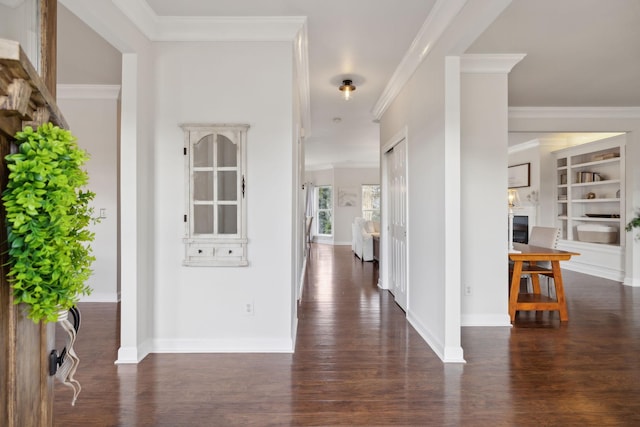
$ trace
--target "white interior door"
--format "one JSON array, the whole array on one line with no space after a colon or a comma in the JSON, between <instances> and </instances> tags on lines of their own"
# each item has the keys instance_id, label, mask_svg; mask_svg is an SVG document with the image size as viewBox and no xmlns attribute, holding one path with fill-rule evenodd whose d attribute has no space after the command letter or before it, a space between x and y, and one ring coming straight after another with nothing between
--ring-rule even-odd
<instances>
[{"instance_id":1,"label":"white interior door","mask_svg":"<svg viewBox=\"0 0 640 427\"><path fill-rule=\"evenodd\" d=\"M389 277L390 289L397 303L403 310L407 310L407 209L406 160L406 140L403 139L389 151L386 154L388 162L389 213Z\"/></svg>"}]
</instances>

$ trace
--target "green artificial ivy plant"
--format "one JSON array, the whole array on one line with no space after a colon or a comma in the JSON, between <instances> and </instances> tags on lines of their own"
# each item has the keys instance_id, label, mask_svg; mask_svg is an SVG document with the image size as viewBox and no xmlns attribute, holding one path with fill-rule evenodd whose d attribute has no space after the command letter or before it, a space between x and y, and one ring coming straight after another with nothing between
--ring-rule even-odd
<instances>
[{"instance_id":1,"label":"green artificial ivy plant","mask_svg":"<svg viewBox=\"0 0 640 427\"><path fill-rule=\"evenodd\" d=\"M640 228L640 213L638 213L626 226L626 231L632 231L633 228Z\"/></svg>"},{"instance_id":2,"label":"green artificial ivy plant","mask_svg":"<svg viewBox=\"0 0 640 427\"><path fill-rule=\"evenodd\" d=\"M68 131L48 123L40 126L35 131L30 126L15 135L18 151L5 157L9 171L8 184L2 195L6 216L8 239L9 270L8 277L16 304L25 303L31 308L28 317L35 321L55 322L59 311L73 307L82 295L89 295L91 290L85 283L92 272L90 267L95 258L91 254L89 243L93 241L95 235L88 230L93 211L89 204L96 194L81 189L88 183L88 173L80 167L88 160L88 154L77 146L75 137Z\"/></svg>"}]
</instances>

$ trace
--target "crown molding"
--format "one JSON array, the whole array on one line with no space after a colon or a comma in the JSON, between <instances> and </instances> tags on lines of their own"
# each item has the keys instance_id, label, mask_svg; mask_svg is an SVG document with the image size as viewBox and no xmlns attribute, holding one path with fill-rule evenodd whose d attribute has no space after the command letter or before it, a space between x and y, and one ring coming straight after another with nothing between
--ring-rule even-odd
<instances>
[{"instance_id":1,"label":"crown molding","mask_svg":"<svg viewBox=\"0 0 640 427\"><path fill-rule=\"evenodd\" d=\"M309 172L314 171L341 169L375 169L380 167L379 162L338 162L336 163L329 163L310 165L305 165L305 171Z\"/></svg>"},{"instance_id":2,"label":"crown molding","mask_svg":"<svg viewBox=\"0 0 640 427\"><path fill-rule=\"evenodd\" d=\"M262 17L168 16L158 16L149 5L146 0L112 0L115 6L151 41L221 41L225 42L238 41L284 41L294 43L294 52L297 69L297 82L301 112L301 119L304 136L308 137L311 133L310 94L308 52L307 18L302 16Z\"/></svg>"},{"instance_id":3,"label":"crown molding","mask_svg":"<svg viewBox=\"0 0 640 427\"><path fill-rule=\"evenodd\" d=\"M101 99L116 100L119 98L120 90L120 85L101 85L79 84L58 84L56 88L57 98L60 99Z\"/></svg>"},{"instance_id":4,"label":"crown molding","mask_svg":"<svg viewBox=\"0 0 640 427\"><path fill-rule=\"evenodd\" d=\"M220 17L188 16L158 16L145 0L111 0L151 41L289 41L294 40L297 34L306 23L306 17L293 16L273 17Z\"/></svg>"},{"instance_id":5,"label":"crown molding","mask_svg":"<svg viewBox=\"0 0 640 427\"><path fill-rule=\"evenodd\" d=\"M516 64L518 64L527 54L464 54L461 58L461 72L466 73L495 73L508 74Z\"/></svg>"},{"instance_id":6,"label":"crown molding","mask_svg":"<svg viewBox=\"0 0 640 427\"><path fill-rule=\"evenodd\" d=\"M446 29L451 23L466 3L468 0L438 0L430 12L427 18L391 78L372 110L375 119L379 120L395 98L414 73L418 67L431 51Z\"/></svg>"},{"instance_id":7,"label":"crown molding","mask_svg":"<svg viewBox=\"0 0 640 427\"><path fill-rule=\"evenodd\" d=\"M629 118L640 118L640 107L509 107L509 119L539 119L558 118L585 119L608 118L628 119Z\"/></svg>"},{"instance_id":8,"label":"crown molding","mask_svg":"<svg viewBox=\"0 0 640 427\"><path fill-rule=\"evenodd\" d=\"M294 42L294 54L297 67L296 77L301 113L301 134L302 138L308 138L312 135L311 124L310 100L309 64L308 57L308 37L306 21L299 31Z\"/></svg>"},{"instance_id":9,"label":"crown molding","mask_svg":"<svg viewBox=\"0 0 640 427\"><path fill-rule=\"evenodd\" d=\"M151 40L156 40L158 31L157 26L158 17L153 10L145 0L112 0L113 4L128 18L132 21L137 28L148 38Z\"/></svg>"},{"instance_id":10,"label":"crown molding","mask_svg":"<svg viewBox=\"0 0 640 427\"><path fill-rule=\"evenodd\" d=\"M541 142L537 139L535 139L530 141L525 142L509 147L508 148L508 154L511 154L523 151L530 149L539 147Z\"/></svg>"}]
</instances>

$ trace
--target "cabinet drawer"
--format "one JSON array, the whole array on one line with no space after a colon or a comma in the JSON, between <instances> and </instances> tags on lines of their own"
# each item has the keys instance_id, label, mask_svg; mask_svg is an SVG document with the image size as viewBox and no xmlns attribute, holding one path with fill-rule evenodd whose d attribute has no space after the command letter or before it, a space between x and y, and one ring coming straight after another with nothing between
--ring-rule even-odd
<instances>
[{"instance_id":1,"label":"cabinet drawer","mask_svg":"<svg viewBox=\"0 0 640 427\"><path fill-rule=\"evenodd\" d=\"M192 245L188 247L188 257L213 257L215 252L214 247L210 246Z\"/></svg>"},{"instance_id":2,"label":"cabinet drawer","mask_svg":"<svg viewBox=\"0 0 640 427\"><path fill-rule=\"evenodd\" d=\"M241 257L243 254L243 248L241 247L232 247L230 246L226 247L222 246L224 247L217 247L215 251L216 258L217 257Z\"/></svg>"}]
</instances>

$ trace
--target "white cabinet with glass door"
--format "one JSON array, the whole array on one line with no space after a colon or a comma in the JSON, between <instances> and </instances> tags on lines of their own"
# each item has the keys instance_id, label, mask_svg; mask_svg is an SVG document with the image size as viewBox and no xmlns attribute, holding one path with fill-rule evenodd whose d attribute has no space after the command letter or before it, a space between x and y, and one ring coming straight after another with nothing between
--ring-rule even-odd
<instances>
[{"instance_id":1,"label":"white cabinet with glass door","mask_svg":"<svg viewBox=\"0 0 640 427\"><path fill-rule=\"evenodd\" d=\"M185 145L184 149L186 177L186 212L184 216L185 228L185 253L184 264L191 266L248 266L247 255L246 210L246 136L249 125L229 125L185 124L181 126L185 135Z\"/></svg>"}]
</instances>

